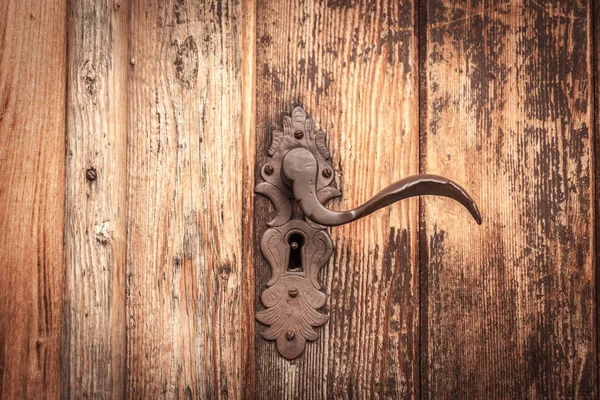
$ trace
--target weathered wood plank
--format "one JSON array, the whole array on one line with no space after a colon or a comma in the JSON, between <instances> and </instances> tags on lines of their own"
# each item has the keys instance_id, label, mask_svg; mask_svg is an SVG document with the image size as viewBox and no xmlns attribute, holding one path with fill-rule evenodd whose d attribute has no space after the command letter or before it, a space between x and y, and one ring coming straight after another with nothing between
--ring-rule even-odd
<instances>
[{"instance_id":1,"label":"weathered wood plank","mask_svg":"<svg viewBox=\"0 0 600 400\"><path fill-rule=\"evenodd\" d=\"M125 386L125 268L126 246L127 145L128 103L127 93L129 64L128 45L128 3L116 1L72 0L69 4L68 21L67 138L65 234L65 283L63 344L64 398L123 398Z\"/></svg>"},{"instance_id":2,"label":"weathered wood plank","mask_svg":"<svg viewBox=\"0 0 600 400\"><path fill-rule=\"evenodd\" d=\"M343 191L343 199L332 202L331 208L346 209L365 201L389 183L418 171L416 42L414 32L414 7L411 1L331 1L280 2L258 1L257 10L256 89L257 167L263 165L272 130L281 124L281 113L291 111L294 102L301 103L327 131L334 161L336 177ZM322 279L330 299L324 310L331 319L320 331L320 338L307 346L305 353L293 363L279 356L273 342L264 341L259 335L265 328L258 324L256 330L256 393L258 398L386 397L392 398L418 396L418 358L417 215L417 200L411 200L349 225L332 229L332 236L336 250ZM267 199L257 198L255 205L255 244L259 243L271 213ZM260 309L259 296L271 271L255 246L256 292L256 307Z\"/></svg>"},{"instance_id":3,"label":"weathered wood plank","mask_svg":"<svg viewBox=\"0 0 600 400\"><path fill-rule=\"evenodd\" d=\"M427 268L427 335L424 339L423 396L430 398L594 398L597 394L594 312L593 207L592 104L589 3L583 0L542 2L525 0L482 1L432 0L423 3L426 8L425 78L426 108L422 163L423 172L442 173L462 183L479 203L485 221L479 228L459 205L445 199L429 198L424 201L426 255L422 268Z\"/></svg>"},{"instance_id":4,"label":"weathered wood plank","mask_svg":"<svg viewBox=\"0 0 600 400\"><path fill-rule=\"evenodd\" d=\"M63 247L65 105L66 51L66 1L19 1L0 1L0 232L2 239L0 246L0 398L58 398L60 394L60 360Z\"/></svg>"},{"instance_id":5,"label":"weathered wood plank","mask_svg":"<svg viewBox=\"0 0 600 400\"><path fill-rule=\"evenodd\" d=\"M242 243L243 229L243 198L242 167L244 160L241 117L242 108L241 67L241 3L234 1L193 2L182 0L174 2L136 0L131 3L130 42L131 59L128 156L127 287L127 393L129 397L142 398L161 396L189 398L241 397L244 386L248 340L244 326L248 324L242 302L245 271Z\"/></svg>"},{"instance_id":6,"label":"weathered wood plank","mask_svg":"<svg viewBox=\"0 0 600 400\"><path fill-rule=\"evenodd\" d=\"M254 252L254 187L255 183L254 172L256 157L256 114L255 110L256 78L256 0L244 0L242 4L242 63L241 67L242 73L242 143L243 153L242 188L243 192L242 207L243 216L242 220L243 234L242 238L243 270L242 302L244 310L244 322L241 338L243 352L241 356L245 363L243 372L244 390L242 394L244 398L249 399L255 396L255 365L254 348L255 344L254 299L255 295Z\"/></svg>"},{"instance_id":7,"label":"weathered wood plank","mask_svg":"<svg viewBox=\"0 0 600 400\"><path fill-rule=\"evenodd\" d=\"M600 315L600 293L598 289L600 281L600 259L599 255L600 243L600 136L600 2L596 0L592 0L592 16L591 20L593 39L592 59L594 68L593 73L593 90L594 112L593 116L594 120L594 163L595 168L594 173L594 186L595 190L594 197L594 231L595 245L594 254L595 258L594 262L595 272L595 289L596 301L595 305L596 317L595 323L597 362L600 360L600 338L598 334ZM596 392L600 391L600 366L596 363Z\"/></svg>"}]
</instances>

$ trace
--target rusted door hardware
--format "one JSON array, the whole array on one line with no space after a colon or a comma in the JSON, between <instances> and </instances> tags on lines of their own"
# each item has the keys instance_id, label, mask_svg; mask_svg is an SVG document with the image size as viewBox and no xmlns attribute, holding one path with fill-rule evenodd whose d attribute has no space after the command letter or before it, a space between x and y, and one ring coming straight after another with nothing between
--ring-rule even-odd
<instances>
[{"instance_id":1,"label":"rusted door hardware","mask_svg":"<svg viewBox=\"0 0 600 400\"><path fill-rule=\"evenodd\" d=\"M332 254L333 246L326 227L344 224L366 216L381 208L403 199L421 195L437 195L452 198L464 206L480 225L481 216L475 203L466 191L456 183L440 176L422 174L405 178L387 187L361 206L349 211L331 211L324 206L330 199L342 195L336 184L324 131L315 129L315 123L302 107L294 107L291 116L283 116L283 131L274 130L268 154L271 159L261 168L261 176L264 181L256 185L255 191L269 198L275 209L275 217L267 223L269 227L263 235L260 244L261 251L271 267L272 275L260 299L266 309L256 313L256 320L269 327L261 334L266 340L275 340L280 355L292 360L302 353L308 341L315 341L319 337L314 328L326 323L329 317L317 311L325 305L326 299L317 278L320 270Z\"/></svg>"}]
</instances>

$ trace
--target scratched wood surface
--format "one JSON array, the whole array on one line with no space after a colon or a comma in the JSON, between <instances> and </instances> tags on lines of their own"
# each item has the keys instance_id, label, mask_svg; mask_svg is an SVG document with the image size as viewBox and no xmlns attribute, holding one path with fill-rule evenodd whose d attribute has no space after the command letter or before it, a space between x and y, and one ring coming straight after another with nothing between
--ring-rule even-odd
<instances>
[{"instance_id":1,"label":"scratched wood surface","mask_svg":"<svg viewBox=\"0 0 600 400\"><path fill-rule=\"evenodd\" d=\"M0 382L0 398L58 398L60 394L61 294L62 289L64 176L66 45L65 36L66 2L8 1L0 1L0 237Z\"/></svg>"},{"instance_id":2,"label":"scratched wood surface","mask_svg":"<svg viewBox=\"0 0 600 400\"><path fill-rule=\"evenodd\" d=\"M242 20L240 3L235 1L200 2L136 0L131 3L130 36L128 170L127 269L126 285L127 307L127 396L133 398L177 397L182 398L241 398L247 376L243 373L248 356L243 299L245 289L242 247L243 189L241 167L244 163L241 115L242 110L241 57Z\"/></svg>"},{"instance_id":3,"label":"scratched wood surface","mask_svg":"<svg viewBox=\"0 0 600 400\"><path fill-rule=\"evenodd\" d=\"M0 2L0 380L0 398L507 398L598 398L597 292L598 194L599 109L600 5L599 1L472 0L234 1L82 0L37 2L5 0ZM295 363L279 357L274 344L259 337L264 328L253 317L270 271L257 246L272 212L268 201L251 193L272 132L297 102L303 105L326 131L343 197L330 202L331 209L352 208L395 180L420 171L445 175L461 183L479 203L485 222L478 227L458 204L441 197L407 201L331 232L336 250L320 278L330 298L324 310L331 318Z\"/></svg>"},{"instance_id":4,"label":"scratched wood surface","mask_svg":"<svg viewBox=\"0 0 600 400\"><path fill-rule=\"evenodd\" d=\"M425 199L422 217L424 222L422 268L426 269L426 298L422 298L428 325L422 332L422 396L432 398L594 398L598 395L597 378L593 242L593 123L590 3L582 0L544 2L524 0L485 1L433 0L426 2L421 64L423 69L422 95L427 108L422 110L421 167L425 172L440 172L462 183L478 202L483 214L483 226L477 227L462 208L444 199Z\"/></svg>"},{"instance_id":5,"label":"scratched wood surface","mask_svg":"<svg viewBox=\"0 0 600 400\"><path fill-rule=\"evenodd\" d=\"M354 2L320 1L288 2L258 1L256 35L256 146L257 168L264 164L272 130L281 125L282 112L291 112L293 105L300 102L328 134L337 179L344 198L332 202L330 208L347 209L365 201L385 186L407 175L416 173L418 168L417 79L416 42L414 32L414 4L410 1L358 1ZM418 363L417 204L415 200L396 205L355 223L331 230L335 251L321 278L329 297L323 312L330 316L329 322L319 330L320 338L307 346L304 354L292 363L279 356L273 342L264 341L259 335L266 327L256 325L255 365L256 397L261 398L291 398L359 397L400 398L418 395ZM272 212L267 199L257 198L255 205L255 243L258 243ZM271 272L256 246L254 262L255 269L256 307L260 308L258 299Z\"/></svg>"},{"instance_id":6,"label":"scratched wood surface","mask_svg":"<svg viewBox=\"0 0 600 400\"><path fill-rule=\"evenodd\" d=\"M127 96L129 60L128 51L128 15L127 2L81 0L69 2L68 30L67 128L65 200L65 265L63 349L63 396L69 398L122 398L125 387L125 290L127 157Z\"/></svg>"},{"instance_id":7,"label":"scratched wood surface","mask_svg":"<svg viewBox=\"0 0 600 400\"><path fill-rule=\"evenodd\" d=\"M600 276L598 272L600 269L600 257L598 257L598 250L600 247L600 235L597 234L600 229L600 143L600 84L599 80L600 74L600 23L600 1L592 1L592 16L591 20L593 39L592 57L593 71L593 97L594 111L593 115L594 123L594 132L593 136L594 140L594 187L595 191L594 196L594 232L595 242L594 255L595 259L593 265L596 279L594 288L596 297L595 310L596 319L595 321L597 362L596 365L596 393L600 392L600 366L597 364L600 359L600 339L598 332L600 317L600 294L598 291L598 284L600 281Z\"/></svg>"},{"instance_id":8,"label":"scratched wood surface","mask_svg":"<svg viewBox=\"0 0 600 400\"><path fill-rule=\"evenodd\" d=\"M240 328L244 362L243 369L243 398L255 398L255 322L254 318L255 308L255 292L254 259L255 255L254 228L255 217L254 210L254 197L256 150L256 118L255 105L256 85L256 0L247 0L242 3L241 14L242 21L241 94L241 139L243 163L238 171L242 179L242 255L242 309L245 317Z\"/></svg>"}]
</instances>

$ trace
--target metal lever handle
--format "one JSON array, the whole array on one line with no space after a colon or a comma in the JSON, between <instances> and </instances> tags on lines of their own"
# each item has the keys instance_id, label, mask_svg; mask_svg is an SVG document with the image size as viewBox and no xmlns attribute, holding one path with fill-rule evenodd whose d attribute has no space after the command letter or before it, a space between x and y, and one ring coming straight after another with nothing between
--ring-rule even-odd
<instances>
[{"instance_id":1,"label":"metal lever handle","mask_svg":"<svg viewBox=\"0 0 600 400\"><path fill-rule=\"evenodd\" d=\"M347 211L333 211L326 208L319 202L316 192L316 182L318 170L317 160L311 152L303 148L297 148L290 151L283 157L282 170L284 177L291 182L294 196L304 214L313 221L319 224L329 226L337 226L357 220L397 201L408 198L421 195L437 195L447 197L456 200L468 210L479 225L483 221L475 202L465 190L455 182L440 176L424 174L410 176L394 183L378 193L372 198L357 208Z\"/></svg>"}]
</instances>

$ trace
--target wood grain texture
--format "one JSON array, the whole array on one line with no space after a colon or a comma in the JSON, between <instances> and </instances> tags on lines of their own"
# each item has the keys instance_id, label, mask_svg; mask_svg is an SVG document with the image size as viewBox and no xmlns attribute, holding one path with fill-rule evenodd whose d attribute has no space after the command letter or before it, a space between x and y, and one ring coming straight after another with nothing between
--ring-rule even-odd
<instances>
[{"instance_id":1,"label":"wood grain texture","mask_svg":"<svg viewBox=\"0 0 600 400\"><path fill-rule=\"evenodd\" d=\"M248 325L242 300L245 274L242 249L243 223L243 165L244 160L242 132L241 41L242 34L241 3L234 1L191 2L183 0L171 2L138 0L131 3L130 38L131 56L128 158L127 287L127 396L137 398L171 397L190 398L241 397L244 389L248 339L244 327Z\"/></svg>"},{"instance_id":2,"label":"wood grain texture","mask_svg":"<svg viewBox=\"0 0 600 400\"><path fill-rule=\"evenodd\" d=\"M60 359L63 245L65 102L66 59L65 54L66 6L64 1L45 2L19 1L0 1L0 234L2 238L0 246L0 398L58 398L60 394Z\"/></svg>"},{"instance_id":3,"label":"wood grain texture","mask_svg":"<svg viewBox=\"0 0 600 400\"><path fill-rule=\"evenodd\" d=\"M255 117L256 71L256 0L244 0L242 4L242 63L241 67L242 75L242 111L242 146L243 150L242 177L243 192L242 205L242 233L243 271L242 300L244 316L244 324L241 332L242 352L241 356L245 363L243 373L243 398L253 398L255 393L255 356L254 351L255 341L254 299L255 295L254 266L254 188L255 182L254 173L256 158L256 121Z\"/></svg>"},{"instance_id":4,"label":"wood grain texture","mask_svg":"<svg viewBox=\"0 0 600 400\"><path fill-rule=\"evenodd\" d=\"M425 241L426 251L422 268L427 268L427 325L423 343L423 397L432 398L591 398L597 397L596 332L594 323L595 295L593 248L593 216L592 104L589 3L583 0L542 2L532 0L472 1L428 0L426 4L426 42L422 44L426 106L421 164L423 172L443 174L462 183L479 204L485 221L479 228L460 206L442 198L424 200Z\"/></svg>"},{"instance_id":5,"label":"wood grain texture","mask_svg":"<svg viewBox=\"0 0 600 400\"><path fill-rule=\"evenodd\" d=\"M418 170L416 42L414 32L414 7L411 1L382 1L351 1L257 2L256 95L257 167L264 164L272 130L281 125L282 112L291 112L294 103L301 103L327 132L337 178L344 197L331 203L333 209L348 209L365 201L385 186ZM274 342L267 342L259 336L266 327L256 324L256 397L261 398L318 398L333 397L392 398L418 396L418 359L417 216L417 201L411 200L372 215L360 221L330 230L336 250L322 277L329 299L324 311L331 319L320 331L320 339L308 344L304 354L292 363L278 355ZM255 205L255 245L259 242L272 213L268 200L257 197ZM258 299L271 272L256 246L255 251L256 308L262 309Z\"/></svg>"},{"instance_id":6,"label":"wood grain texture","mask_svg":"<svg viewBox=\"0 0 600 400\"><path fill-rule=\"evenodd\" d=\"M125 386L125 298L127 150L128 99L127 95L129 62L128 49L128 16L127 2L114 1L72 0L69 4L68 16L67 147L65 196L65 280L63 342L63 395L67 398L123 398Z\"/></svg>"},{"instance_id":7,"label":"wood grain texture","mask_svg":"<svg viewBox=\"0 0 600 400\"><path fill-rule=\"evenodd\" d=\"M600 391L600 367L598 363L600 360L600 336L598 332L600 317L600 292L598 289L600 281L600 258L598 257L600 246L600 235L598 234L600 227L600 124L600 1L596 0L592 0L592 15L591 19L593 38L592 43L593 79L594 129L594 175L594 234L595 246L594 250L595 284L594 290L596 298L595 308L596 348L597 355L596 362L596 392Z\"/></svg>"}]
</instances>

